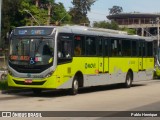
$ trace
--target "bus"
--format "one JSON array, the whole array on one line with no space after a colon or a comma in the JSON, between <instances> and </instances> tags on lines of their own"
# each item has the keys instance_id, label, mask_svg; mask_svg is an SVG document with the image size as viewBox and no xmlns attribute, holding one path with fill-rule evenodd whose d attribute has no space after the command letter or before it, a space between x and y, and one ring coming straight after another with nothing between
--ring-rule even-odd
<instances>
[{"instance_id":1,"label":"bus","mask_svg":"<svg viewBox=\"0 0 160 120\"><path fill-rule=\"evenodd\" d=\"M157 51L155 58L155 78L160 78L160 48L158 47L157 46L156 53Z\"/></svg>"},{"instance_id":2,"label":"bus","mask_svg":"<svg viewBox=\"0 0 160 120\"><path fill-rule=\"evenodd\" d=\"M104 29L93 28L81 26L30 26L26 27L18 27L13 30L10 36L10 46L8 62L8 87L27 88L32 88L34 93L39 93L45 89L69 89L72 95L77 95L79 88L85 87L105 85L121 83L126 87L129 88L132 86L132 82L142 80L148 80L152 79L153 75L154 65L153 46L153 42L152 38L129 35L116 31Z\"/></svg>"}]
</instances>

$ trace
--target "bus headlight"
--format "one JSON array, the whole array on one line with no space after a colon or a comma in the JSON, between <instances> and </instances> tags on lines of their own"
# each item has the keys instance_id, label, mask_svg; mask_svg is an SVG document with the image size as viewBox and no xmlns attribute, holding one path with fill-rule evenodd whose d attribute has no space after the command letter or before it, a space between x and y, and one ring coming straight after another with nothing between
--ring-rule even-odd
<instances>
[{"instance_id":1,"label":"bus headlight","mask_svg":"<svg viewBox=\"0 0 160 120\"><path fill-rule=\"evenodd\" d=\"M55 72L53 71L52 71L49 73L44 77L48 77L46 78L53 76L51 75Z\"/></svg>"}]
</instances>

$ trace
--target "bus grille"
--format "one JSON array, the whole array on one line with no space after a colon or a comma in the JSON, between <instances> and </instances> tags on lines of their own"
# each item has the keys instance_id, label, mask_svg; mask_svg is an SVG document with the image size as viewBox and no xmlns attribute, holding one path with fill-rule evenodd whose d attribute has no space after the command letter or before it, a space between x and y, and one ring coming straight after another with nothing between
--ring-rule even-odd
<instances>
[{"instance_id":1,"label":"bus grille","mask_svg":"<svg viewBox=\"0 0 160 120\"><path fill-rule=\"evenodd\" d=\"M21 81L13 80L16 84L23 85L42 85L47 81L38 82L26 83L24 82L26 81Z\"/></svg>"}]
</instances>

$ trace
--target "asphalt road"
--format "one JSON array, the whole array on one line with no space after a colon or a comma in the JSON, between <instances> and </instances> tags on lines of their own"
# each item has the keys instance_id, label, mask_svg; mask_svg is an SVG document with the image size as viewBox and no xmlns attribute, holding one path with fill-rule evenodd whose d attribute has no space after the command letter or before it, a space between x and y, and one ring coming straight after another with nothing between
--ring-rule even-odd
<instances>
[{"instance_id":1,"label":"asphalt road","mask_svg":"<svg viewBox=\"0 0 160 120\"><path fill-rule=\"evenodd\" d=\"M12 111L12 112L16 111L20 112L29 111L34 111L41 112L43 116L55 116L54 120L55 119L72 120L72 119L81 120L82 118L88 120L107 120L105 119L114 120L128 120L129 115L132 113L142 114L141 110L145 112L148 111L152 114L156 114L159 116L151 119L156 120L160 119L160 112L160 80L150 80L148 81L144 81L133 83L133 87L128 89L122 87L120 84L116 85L110 85L86 88L80 90L78 95L74 96L68 95L68 90L55 91L49 90L51 91L44 91L41 95L37 96L34 95L31 90L23 89L25 90L15 90L5 91L0 94L0 111ZM131 120L150 120L151 118L146 116L144 117L130 117ZM52 119L54 118L49 117L47 118L37 118L41 120ZM48 112L42 112L44 111L50 111ZM60 110L62 112L56 112ZM15 118L17 120L21 118Z\"/></svg>"}]
</instances>

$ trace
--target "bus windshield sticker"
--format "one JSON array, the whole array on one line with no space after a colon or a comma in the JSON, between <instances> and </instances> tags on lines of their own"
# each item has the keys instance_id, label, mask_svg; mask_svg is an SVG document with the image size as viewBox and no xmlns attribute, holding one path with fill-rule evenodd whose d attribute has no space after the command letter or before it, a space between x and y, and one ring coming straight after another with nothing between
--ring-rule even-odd
<instances>
[{"instance_id":1,"label":"bus windshield sticker","mask_svg":"<svg viewBox=\"0 0 160 120\"><path fill-rule=\"evenodd\" d=\"M31 57L30 60L30 64L34 64L35 63L34 58Z\"/></svg>"},{"instance_id":2,"label":"bus windshield sticker","mask_svg":"<svg viewBox=\"0 0 160 120\"><path fill-rule=\"evenodd\" d=\"M38 62L42 61L42 57L35 57L35 61L37 62L40 61Z\"/></svg>"}]
</instances>

